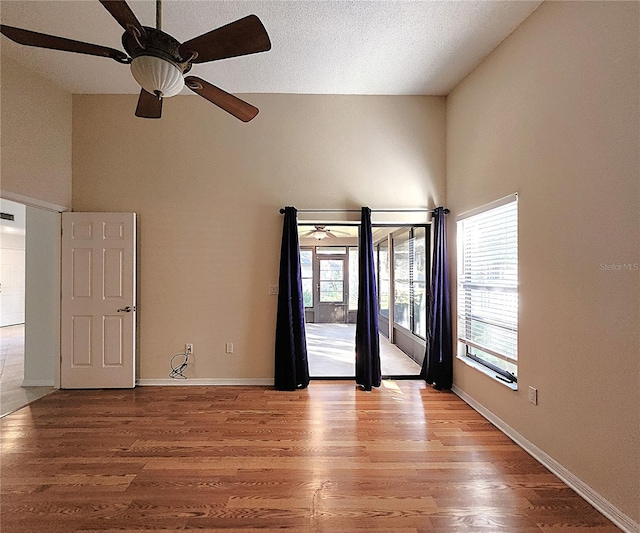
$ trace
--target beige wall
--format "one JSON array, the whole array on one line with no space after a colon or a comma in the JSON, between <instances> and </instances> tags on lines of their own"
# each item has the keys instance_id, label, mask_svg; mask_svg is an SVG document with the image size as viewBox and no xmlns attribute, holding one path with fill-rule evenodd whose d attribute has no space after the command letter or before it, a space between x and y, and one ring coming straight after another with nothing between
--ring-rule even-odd
<instances>
[{"instance_id":1,"label":"beige wall","mask_svg":"<svg viewBox=\"0 0 640 533\"><path fill-rule=\"evenodd\" d=\"M519 192L519 274L520 280L519 389L516 393L457 360L455 366L455 385L477 401L589 485L635 521L640 521L640 422L639 271L609 271L600 265L640 263L639 94L639 4L635 2L546 2L449 95L447 107L447 202L452 211L452 237L456 215L514 192ZM528 404L527 387L538 387L539 406Z\"/></svg>"},{"instance_id":2,"label":"beige wall","mask_svg":"<svg viewBox=\"0 0 640 533\"><path fill-rule=\"evenodd\" d=\"M250 95L245 98L261 108L256 120L245 125L196 96L181 96L165 101L162 120L135 119L136 96L81 96L73 97L73 209L85 211L136 211L139 216L139 287L140 379L167 379L170 356L183 350L186 342L194 343L194 363L187 373L190 378L272 378L276 297L268 295L268 285L277 283L282 217L277 210L287 204L300 208L431 207L444 202L445 148L445 98L436 97L395 97L284 95ZM225 342L234 342L235 354L224 354Z\"/></svg>"},{"instance_id":3,"label":"beige wall","mask_svg":"<svg viewBox=\"0 0 640 533\"><path fill-rule=\"evenodd\" d=\"M1 63L0 92L1 120L0 147L0 190L63 207L71 207L71 157L72 95L44 78L25 69L12 60L3 56Z\"/></svg>"}]
</instances>

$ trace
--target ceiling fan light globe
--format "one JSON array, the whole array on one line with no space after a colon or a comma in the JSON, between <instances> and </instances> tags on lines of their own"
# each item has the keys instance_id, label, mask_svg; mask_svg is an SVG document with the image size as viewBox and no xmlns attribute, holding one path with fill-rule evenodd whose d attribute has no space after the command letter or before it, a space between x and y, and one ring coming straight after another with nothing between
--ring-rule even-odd
<instances>
[{"instance_id":1,"label":"ceiling fan light globe","mask_svg":"<svg viewBox=\"0 0 640 533\"><path fill-rule=\"evenodd\" d=\"M143 55L133 59L130 66L131 71L134 78L141 87L150 94L159 94L164 98L172 97L180 93L184 86L184 79L181 71L177 66L166 60L158 57Z\"/></svg>"},{"instance_id":2,"label":"ceiling fan light globe","mask_svg":"<svg viewBox=\"0 0 640 533\"><path fill-rule=\"evenodd\" d=\"M323 231L316 231L313 236L314 236L314 238L318 240L322 240L326 237L326 233Z\"/></svg>"}]
</instances>

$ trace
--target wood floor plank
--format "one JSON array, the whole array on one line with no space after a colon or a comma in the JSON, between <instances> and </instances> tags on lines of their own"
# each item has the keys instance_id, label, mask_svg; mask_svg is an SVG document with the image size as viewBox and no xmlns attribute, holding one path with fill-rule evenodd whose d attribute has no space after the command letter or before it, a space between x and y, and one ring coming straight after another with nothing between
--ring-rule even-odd
<instances>
[{"instance_id":1,"label":"wood floor plank","mask_svg":"<svg viewBox=\"0 0 640 533\"><path fill-rule=\"evenodd\" d=\"M109 391L58 391L2 419L0 523L2 533L125 533L174 532L279 533L339 532L352 533L447 533L460 531L533 533L587 530L591 533L619 531L611 522L452 393L434 391L419 381L389 382L368 394L347 382L313 382L308 389L282 393L266 387L155 387Z\"/></svg>"}]
</instances>

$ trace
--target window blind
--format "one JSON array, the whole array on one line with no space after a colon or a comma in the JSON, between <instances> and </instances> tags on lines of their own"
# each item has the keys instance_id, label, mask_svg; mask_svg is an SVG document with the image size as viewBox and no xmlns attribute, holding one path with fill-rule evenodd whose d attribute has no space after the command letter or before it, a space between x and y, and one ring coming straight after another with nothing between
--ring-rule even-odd
<instances>
[{"instance_id":1,"label":"window blind","mask_svg":"<svg viewBox=\"0 0 640 533\"><path fill-rule=\"evenodd\" d=\"M492 368L496 367L514 375L518 356L518 268L517 197L513 196L511 201L474 214L458 221L458 340L467 345L467 354Z\"/></svg>"}]
</instances>

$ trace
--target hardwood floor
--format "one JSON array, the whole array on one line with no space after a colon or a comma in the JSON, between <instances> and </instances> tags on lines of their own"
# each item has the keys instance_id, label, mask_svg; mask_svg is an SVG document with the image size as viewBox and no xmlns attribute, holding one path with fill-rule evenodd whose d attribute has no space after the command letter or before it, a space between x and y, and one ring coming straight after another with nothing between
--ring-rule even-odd
<instances>
[{"instance_id":1,"label":"hardwood floor","mask_svg":"<svg viewBox=\"0 0 640 533\"><path fill-rule=\"evenodd\" d=\"M2 419L1 530L5 533L32 533L188 531L265 532L386 532L405 533L470 531L545 532L568 531L611 532L619 529L455 395L432 390L419 381L384 382L382 387L368 394L345 382L313 382L307 390L281 392L259 387L153 387L111 391L58 391Z\"/></svg>"}]
</instances>

